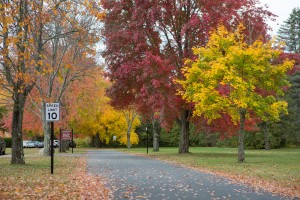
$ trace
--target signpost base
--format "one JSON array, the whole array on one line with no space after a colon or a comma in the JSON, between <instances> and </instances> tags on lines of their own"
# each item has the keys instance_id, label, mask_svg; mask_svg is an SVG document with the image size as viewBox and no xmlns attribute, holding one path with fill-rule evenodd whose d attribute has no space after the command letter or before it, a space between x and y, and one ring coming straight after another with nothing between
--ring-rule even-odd
<instances>
[{"instance_id":1,"label":"signpost base","mask_svg":"<svg viewBox=\"0 0 300 200\"><path fill-rule=\"evenodd\" d=\"M51 144L51 174L53 174L54 168L54 149L53 145L54 135L54 122L51 122L51 136L50 140Z\"/></svg>"}]
</instances>

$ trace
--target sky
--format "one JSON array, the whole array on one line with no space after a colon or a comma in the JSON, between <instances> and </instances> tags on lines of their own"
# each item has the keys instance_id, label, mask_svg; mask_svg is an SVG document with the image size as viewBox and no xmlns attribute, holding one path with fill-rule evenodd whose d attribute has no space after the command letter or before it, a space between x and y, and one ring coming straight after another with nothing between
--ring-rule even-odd
<instances>
[{"instance_id":1,"label":"sky","mask_svg":"<svg viewBox=\"0 0 300 200\"><path fill-rule=\"evenodd\" d=\"M300 0L260 0L261 4L264 5L266 4L270 7L267 9L279 17L276 18L276 22L270 21L268 22L271 27L272 27L273 31L269 33L273 36L276 35L277 32L279 28L283 23L286 19L287 20L292 11L292 9L297 7L300 8Z\"/></svg>"}]
</instances>

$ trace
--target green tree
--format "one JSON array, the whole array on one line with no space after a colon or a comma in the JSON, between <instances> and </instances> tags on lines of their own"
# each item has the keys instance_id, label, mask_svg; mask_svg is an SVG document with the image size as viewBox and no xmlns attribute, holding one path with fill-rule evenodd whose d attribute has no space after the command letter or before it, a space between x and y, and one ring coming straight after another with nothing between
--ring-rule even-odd
<instances>
[{"instance_id":1,"label":"green tree","mask_svg":"<svg viewBox=\"0 0 300 200\"><path fill-rule=\"evenodd\" d=\"M291 75L290 74L289 80L291 84L289 88L286 92L284 99L288 102L288 111L289 115L285 116L283 116L281 121L277 122L270 123L269 126L269 131L272 137L275 137L276 141L275 147L283 147L286 145L300 145L300 106L299 102L300 98L299 93L300 95L300 72L298 71ZM274 146L273 144L270 145Z\"/></svg>"},{"instance_id":2,"label":"green tree","mask_svg":"<svg viewBox=\"0 0 300 200\"><path fill-rule=\"evenodd\" d=\"M293 62L287 60L282 64L272 64L271 61L278 57L281 52L280 48L273 48L274 44L272 41L265 43L257 41L250 45L245 42L242 32L245 27L241 26L234 32L230 34L224 26L220 26L217 30L211 33L209 41L206 47L194 48L194 54L199 57L194 61L187 61L184 69L185 81L179 81L183 87L183 91L180 92L184 99L195 103L195 108L194 115L204 116L210 122L215 119L220 118L226 113L230 116L232 121L235 123L239 122L238 162L242 162L245 160L244 149L245 121L247 116L252 112L259 116L263 120L279 120L280 113L287 113L287 103L277 97L284 95L282 87L288 85L286 72L293 66Z\"/></svg>"},{"instance_id":3,"label":"green tree","mask_svg":"<svg viewBox=\"0 0 300 200\"><path fill-rule=\"evenodd\" d=\"M284 22L281 26L278 32L278 35L279 39L284 41L289 51L296 53L300 53L300 9L298 8L294 8L288 19L285 21Z\"/></svg>"}]
</instances>

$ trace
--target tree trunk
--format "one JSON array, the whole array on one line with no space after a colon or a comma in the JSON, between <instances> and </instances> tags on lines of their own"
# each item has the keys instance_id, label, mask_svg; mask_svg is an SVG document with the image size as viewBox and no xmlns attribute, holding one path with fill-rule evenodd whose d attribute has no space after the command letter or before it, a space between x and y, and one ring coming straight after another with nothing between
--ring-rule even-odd
<instances>
[{"instance_id":1,"label":"tree trunk","mask_svg":"<svg viewBox=\"0 0 300 200\"><path fill-rule=\"evenodd\" d=\"M238 151L238 162L243 162L245 161L244 144L244 138L245 132L244 128L245 124L245 120L246 110L244 109L242 109L239 111L240 115L240 127L239 134Z\"/></svg>"},{"instance_id":2,"label":"tree trunk","mask_svg":"<svg viewBox=\"0 0 300 200\"><path fill-rule=\"evenodd\" d=\"M181 129L180 133L179 150L179 154L185 153L189 153L189 123L188 119L190 112L189 110L183 110L181 114L180 125Z\"/></svg>"},{"instance_id":3,"label":"tree trunk","mask_svg":"<svg viewBox=\"0 0 300 200\"><path fill-rule=\"evenodd\" d=\"M264 140L265 146L265 150L270 150L270 145L268 135L269 135L267 122L264 121L262 124L264 133Z\"/></svg>"},{"instance_id":4,"label":"tree trunk","mask_svg":"<svg viewBox=\"0 0 300 200\"><path fill-rule=\"evenodd\" d=\"M129 150L131 146L130 137L131 130L136 116L137 116L137 113L134 107L130 106L125 110L122 110L122 112L126 120L127 124L127 147Z\"/></svg>"},{"instance_id":5,"label":"tree trunk","mask_svg":"<svg viewBox=\"0 0 300 200\"><path fill-rule=\"evenodd\" d=\"M45 156L49 156L51 155L50 148L51 148L50 143L51 130L50 123L48 122L46 122L45 113L45 104L46 104L43 100L42 104L42 108L41 113L42 113L41 115L43 128L44 136L44 142L43 155Z\"/></svg>"},{"instance_id":6,"label":"tree trunk","mask_svg":"<svg viewBox=\"0 0 300 200\"><path fill-rule=\"evenodd\" d=\"M128 124L127 133L127 148L130 149L131 145L130 138L130 134L132 126L133 121Z\"/></svg>"},{"instance_id":7,"label":"tree trunk","mask_svg":"<svg viewBox=\"0 0 300 200\"><path fill-rule=\"evenodd\" d=\"M154 119L152 123L153 131L153 150L154 152L158 152L159 150L159 138L161 130L161 128L159 120L155 119L155 121Z\"/></svg>"},{"instance_id":8,"label":"tree trunk","mask_svg":"<svg viewBox=\"0 0 300 200\"><path fill-rule=\"evenodd\" d=\"M22 128L23 119L24 107L26 99L26 94L24 93L19 93L18 91L14 91L14 105L13 109L12 126L12 151L11 164L25 164L24 152L23 147Z\"/></svg>"},{"instance_id":9,"label":"tree trunk","mask_svg":"<svg viewBox=\"0 0 300 200\"><path fill-rule=\"evenodd\" d=\"M93 136L90 136L91 142L91 147L95 147L95 136L91 135Z\"/></svg>"},{"instance_id":10,"label":"tree trunk","mask_svg":"<svg viewBox=\"0 0 300 200\"><path fill-rule=\"evenodd\" d=\"M127 134L127 147L129 150L131 145L130 138L130 130L128 127Z\"/></svg>"},{"instance_id":11,"label":"tree trunk","mask_svg":"<svg viewBox=\"0 0 300 200\"><path fill-rule=\"evenodd\" d=\"M101 143L99 133L97 132L95 136L95 138L94 143L95 147L100 148L101 147Z\"/></svg>"}]
</instances>

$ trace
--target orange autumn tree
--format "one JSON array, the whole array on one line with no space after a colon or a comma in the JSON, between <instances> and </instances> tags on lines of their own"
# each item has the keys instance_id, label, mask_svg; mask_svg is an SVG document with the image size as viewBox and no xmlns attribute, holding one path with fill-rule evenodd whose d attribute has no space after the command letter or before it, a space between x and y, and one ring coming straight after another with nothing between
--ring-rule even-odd
<instances>
[{"instance_id":1,"label":"orange autumn tree","mask_svg":"<svg viewBox=\"0 0 300 200\"><path fill-rule=\"evenodd\" d=\"M95 138L96 145L100 147L100 140L107 143L112 140L113 136L116 136L118 144L127 144L127 134L128 128L126 120L122 112L114 109L110 104L110 99L104 95L110 83L103 78L101 71L94 71L93 77L86 77L80 81L86 84L73 84L68 96L73 98L68 98L67 102L68 106L67 113L69 124L78 133L82 135L90 136ZM137 117L130 131L131 141L132 144L137 144L139 140L137 135L134 131L137 126L141 124Z\"/></svg>"},{"instance_id":2,"label":"orange autumn tree","mask_svg":"<svg viewBox=\"0 0 300 200\"><path fill-rule=\"evenodd\" d=\"M55 19L54 17L46 26L50 31L45 34L45 37L49 40L44 49L46 56L43 60L47 67L43 70L43 75L39 77L35 85L38 92L38 96L32 96L32 99L38 111L38 115L42 121L44 134L44 155L50 155L50 128L49 123L46 122L43 108L46 102L61 102L65 92L70 84L79 80L86 76L90 76L93 72L93 69L99 67L94 58L96 54L96 43L100 40L99 31L99 22L104 17L100 4L93 1L68 1L68 3L60 5L54 12ZM66 122L63 117L58 125L62 122ZM63 105L63 101L61 105L61 110L64 111ZM59 37L52 37L53 34ZM72 12L72 16L68 14Z\"/></svg>"},{"instance_id":3,"label":"orange autumn tree","mask_svg":"<svg viewBox=\"0 0 300 200\"><path fill-rule=\"evenodd\" d=\"M5 81L2 83L2 87L6 88L11 94L13 102L12 125L12 151L11 164L25 164L22 142L22 137L23 117L24 107L28 94L30 93L34 86L35 81L44 66L42 59L43 59L43 42L42 37L44 30L43 24L48 22L49 10L53 9L58 4L51 3L43 4L42 1L31 1L27 0L19 1L8 1L0 0L0 44L1 76L5 76Z\"/></svg>"},{"instance_id":4,"label":"orange autumn tree","mask_svg":"<svg viewBox=\"0 0 300 200\"><path fill-rule=\"evenodd\" d=\"M95 1L70 1L60 0L56 1L44 0L32 0L12 1L0 0L0 32L1 76L6 77L1 87L5 87L11 94L14 103L12 119L12 155L11 164L25 164L22 142L22 133L24 106L29 93L31 92L36 83L38 83L44 75L52 72L52 63L47 63L45 59L49 58L49 54L45 53L45 49L55 47L54 40L63 38L75 32L82 34L81 30L82 26L77 20L84 19L85 12L95 16L94 19L102 18L104 16L101 12L97 12L101 6ZM56 32L60 27L55 25L57 18L63 23L72 23L75 27L77 24L77 28L70 31ZM58 71L50 76L62 74ZM48 90L44 93L52 92ZM46 99L50 101L55 99ZM51 79L49 84L52 84ZM60 44L63 42L60 40Z\"/></svg>"}]
</instances>

